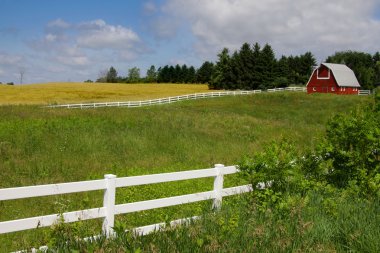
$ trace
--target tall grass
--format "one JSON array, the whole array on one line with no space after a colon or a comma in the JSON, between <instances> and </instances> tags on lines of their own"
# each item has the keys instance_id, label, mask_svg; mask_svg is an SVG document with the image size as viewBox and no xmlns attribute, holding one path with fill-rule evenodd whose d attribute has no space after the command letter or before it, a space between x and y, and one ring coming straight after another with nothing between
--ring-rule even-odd
<instances>
[{"instance_id":1,"label":"tall grass","mask_svg":"<svg viewBox=\"0 0 380 253\"><path fill-rule=\"evenodd\" d=\"M102 178L104 174L113 173L119 177L213 167L214 163L236 164L242 156L262 149L269 141L286 137L292 139L300 150L313 146L317 137L321 134L328 118L335 113L348 111L358 103L368 98L355 96L313 95L290 93L281 93L187 101L175 104L144 108L103 108L84 110L50 109L37 106L0 106L0 188L95 179ZM0 221L102 206L102 191L85 193L71 194L61 196L0 202ZM131 187L117 192L117 203L130 202L208 190L212 189L212 179L205 179L147 186ZM136 213L118 217L130 227L158 222L167 219L182 218L189 210L194 215L199 214L205 206L210 207L210 203L203 203ZM19 249L22 241L36 246L44 244L49 240L46 229L0 235L0 244L6 249ZM230 186L246 182L242 179L232 175L226 178L225 186ZM93 221L93 232L100 231L100 221Z\"/></svg>"},{"instance_id":2,"label":"tall grass","mask_svg":"<svg viewBox=\"0 0 380 253\"><path fill-rule=\"evenodd\" d=\"M201 219L193 221L189 225L172 228L168 227L164 229L143 237L129 232L124 232L125 228L121 223L116 225L117 237L112 239L101 238L94 242L77 241L75 235L80 229L74 229L68 225L60 224L54 228L50 245L52 250L90 252L212 252L377 252L380 248L380 217L380 203L378 199L374 201L357 200L337 195L328 197L334 199L335 206L326 205L326 196L320 192L312 192L305 198L299 199L287 211L269 210L262 212L255 210L255 204L246 197L235 197L234 201L224 205L223 211L214 213L205 210Z\"/></svg>"}]
</instances>

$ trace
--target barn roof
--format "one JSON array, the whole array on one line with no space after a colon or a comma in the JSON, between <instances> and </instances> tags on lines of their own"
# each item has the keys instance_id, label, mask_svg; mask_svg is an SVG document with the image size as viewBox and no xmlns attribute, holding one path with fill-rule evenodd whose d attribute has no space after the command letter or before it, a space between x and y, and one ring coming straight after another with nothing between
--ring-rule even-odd
<instances>
[{"instance_id":1,"label":"barn roof","mask_svg":"<svg viewBox=\"0 0 380 253\"><path fill-rule=\"evenodd\" d=\"M347 87L360 87L360 85L354 73L350 68L343 64L323 63L321 64L325 66L331 70L333 74L338 85L338 86Z\"/></svg>"}]
</instances>

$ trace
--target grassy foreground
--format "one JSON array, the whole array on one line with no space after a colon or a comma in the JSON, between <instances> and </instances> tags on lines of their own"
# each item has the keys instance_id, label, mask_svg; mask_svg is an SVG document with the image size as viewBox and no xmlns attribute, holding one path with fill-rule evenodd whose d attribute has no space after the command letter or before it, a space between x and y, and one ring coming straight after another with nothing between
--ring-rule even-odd
<instances>
[{"instance_id":1,"label":"grassy foreground","mask_svg":"<svg viewBox=\"0 0 380 253\"><path fill-rule=\"evenodd\" d=\"M151 99L171 96L175 96L194 93L207 92L209 87L205 85L175 84L124 84L102 83L48 83L46 84L39 84L16 86L0 85L0 105L43 104L57 104L81 102L102 102L125 101L129 101Z\"/></svg>"},{"instance_id":2,"label":"grassy foreground","mask_svg":"<svg viewBox=\"0 0 380 253\"><path fill-rule=\"evenodd\" d=\"M125 232L120 224L116 225L117 236L112 239L101 238L92 243L76 240L74 230L65 224L57 225L53 233L54 239L49 247L60 252L214 252L375 252L380 249L380 243L378 239L380 235L380 220L379 216L380 208L379 199L373 201L359 200L349 197L342 197L337 194L327 198L330 202L326 201L326 195L319 192L312 192L307 196L291 205L287 211L281 211L270 209L266 212L259 212L253 208L255 204L245 194L245 198L235 197L234 202L225 204L222 211L214 213L206 210L201 220L191 221L190 225L173 228L165 228L163 232L158 232L145 236L140 236Z\"/></svg>"},{"instance_id":3,"label":"grassy foreground","mask_svg":"<svg viewBox=\"0 0 380 253\"><path fill-rule=\"evenodd\" d=\"M50 109L37 106L0 106L0 188L49 183L99 179L108 173L124 176L148 174L193 169L210 168L214 163L236 164L242 156L260 150L270 141L285 137L293 140L299 149L305 149L313 146L317 137L322 133L326 122L335 113L348 111L362 101L369 98L356 96L312 95L297 93L280 93L188 101L169 105L141 108L103 108L83 110ZM102 206L102 192L91 192L64 196L48 197L15 201L1 201L0 206L0 221ZM212 180L206 179L128 188L117 192L117 204L208 190L212 189ZM143 212L117 217L129 227L186 217L189 211L194 215L199 214L205 206L209 207L211 203L205 203ZM21 249L25 245L37 246L46 244L50 241L48 229L36 229L38 230L0 235L0 251ZM234 177L228 177L225 186L244 183L244 180ZM95 233L100 231L100 220L91 223Z\"/></svg>"}]
</instances>

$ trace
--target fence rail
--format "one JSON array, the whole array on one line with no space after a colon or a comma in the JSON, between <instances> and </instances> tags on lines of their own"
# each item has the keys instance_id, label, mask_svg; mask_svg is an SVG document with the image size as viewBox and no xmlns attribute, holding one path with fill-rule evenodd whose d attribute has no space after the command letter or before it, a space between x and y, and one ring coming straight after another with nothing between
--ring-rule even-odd
<instances>
[{"instance_id":1,"label":"fence rail","mask_svg":"<svg viewBox=\"0 0 380 253\"><path fill-rule=\"evenodd\" d=\"M206 98L210 98L226 96L247 95L251 94L255 94L265 92L261 90L244 90L240 91L224 91L218 92L198 93L179 96L170 97L139 101L110 102L90 103L65 104L61 105L50 105L46 107L51 108L78 108L83 109L88 108L111 107L137 107L154 105L161 104L167 104L185 100L190 100ZM301 91L305 92L307 88L301 87L288 87L286 88L282 88L268 89L267 92L295 91Z\"/></svg>"},{"instance_id":2,"label":"fence rail","mask_svg":"<svg viewBox=\"0 0 380 253\"><path fill-rule=\"evenodd\" d=\"M359 90L358 93L358 95L370 95L371 93L371 91L369 90Z\"/></svg>"},{"instance_id":3,"label":"fence rail","mask_svg":"<svg viewBox=\"0 0 380 253\"><path fill-rule=\"evenodd\" d=\"M168 104L180 101L187 100L192 100L206 98L210 98L227 96L246 95L261 93L266 92L270 93L277 92L289 91L298 92L305 92L307 91L306 87L288 87L284 88L278 88L263 90L253 90L231 91L212 92L204 93L197 93L185 95L170 97L147 100L137 101L110 102L88 103L63 104L59 105L50 105L45 107L50 108L59 108L84 109L89 108L112 107L130 107L128 108L147 106L162 104ZM359 90L358 95L370 95L372 91L368 90Z\"/></svg>"},{"instance_id":4,"label":"fence rail","mask_svg":"<svg viewBox=\"0 0 380 253\"><path fill-rule=\"evenodd\" d=\"M62 216L66 223L99 218L103 218L103 222L102 233L108 236L113 234L114 219L115 215L171 206L213 199L213 208L220 209L223 197L248 192L252 190L251 185L245 185L227 188L223 188L223 179L224 175L232 174L237 172L236 166L225 166L217 163L214 168L179 172L117 178L116 175L106 174L102 180L98 180L34 186L0 189L0 201L12 200L16 199L81 192L99 190L104 190L103 205L102 207L63 213ZM214 189L210 191L150 200L115 205L115 196L117 188L124 187L167 182L193 179L204 178L206 177L214 177ZM37 228L51 226L59 220L60 214L47 215L22 219L0 222L0 234ZM136 228L138 232L144 234L150 232L157 224Z\"/></svg>"}]
</instances>

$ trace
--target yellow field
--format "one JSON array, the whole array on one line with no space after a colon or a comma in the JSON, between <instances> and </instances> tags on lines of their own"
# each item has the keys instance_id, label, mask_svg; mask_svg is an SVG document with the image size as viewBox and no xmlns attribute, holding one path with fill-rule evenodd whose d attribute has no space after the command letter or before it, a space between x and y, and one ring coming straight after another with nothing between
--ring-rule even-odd
<instances>
[{"instance_id":1,"label":"yellow field","mask_svg":"<svg viewBox=\"0 0 380 253\"><path fill-rule=\"evenodd\" d=\"M173 84L122 84L100 83L48 83L46 84L38 84L18 86L0 85L0 105L21 104L58 104L82 102L130 101L151 99L172 96L203 92L209 91L207 85Z\"/></svg>"}]
</instances>

